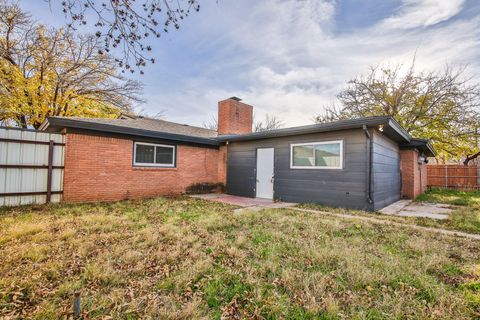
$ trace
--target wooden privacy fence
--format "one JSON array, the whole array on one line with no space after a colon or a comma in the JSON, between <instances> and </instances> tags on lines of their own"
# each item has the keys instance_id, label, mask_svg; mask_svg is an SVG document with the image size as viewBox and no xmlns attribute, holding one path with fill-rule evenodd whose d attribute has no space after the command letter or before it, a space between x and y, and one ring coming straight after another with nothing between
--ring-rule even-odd
<instances>
[{"instance_id":1,"label":"wooden privacy fence","mask_svg":"<svg viewBox=\"0 0 480 320\"><path fill-rule=\"evenodd\" d=\"M457 189L464 190L475 190L480 189L480 177L479 173L480 167L476 165L467 166L461 165L427 165L427 185L430 187L436 187Z\"/></svg>"},{"instance_id":2,"label":"wooden privacy fence","mask_svg":"<svg viewBox=\"0 0 480 320\"><path fill-rule=\"evenodd\" d=\"M63 188L64 150L64 135L21 129L0 127L0 206L8 206L28 204L38 204L52 202L60 202Z\"/></svg>"}]
</instances>

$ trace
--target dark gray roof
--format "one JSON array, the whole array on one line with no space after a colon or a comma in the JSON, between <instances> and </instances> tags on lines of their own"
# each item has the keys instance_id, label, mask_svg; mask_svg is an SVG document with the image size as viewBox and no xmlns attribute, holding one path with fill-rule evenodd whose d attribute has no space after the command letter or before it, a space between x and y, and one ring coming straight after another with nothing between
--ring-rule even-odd
<instances>
[{"instance_id":1,"label":"dark gray roof","mask_svg":"<svg viewBox=\"0 0 480 320\"><path fill-rule=\"evenodd\" d=\"M221 142L234 141L246 141L313 133L345 130L366 127L377 127L381 125L385 135L398 142L402 148L416 148L422 151L428 156L435 156L435 152L428 140L414 138L401 127L393 118L386 116L376 116L347 120L343 120L326 123L286 128L236 135L218 135L216 131L162 120L147 118L102 119L94 118L60 117L49 117L41 126L39 130L58 131L64 128L71 128L111 133L176 141L213 146L219 146Z\"/></svg>"},{"instance_id":2,"label":"dark gray roof","mask_svg":"<svg viewBox=\"0 0 480 320\"><path fill-rule=\"evenodd\" d=\"M146 118L144 117L116 119L102 118L92 118L70 117L67 118L63 117L50 117L49 120L51 123L51 119L66 119L84 122L99 124L113 125L128 128L133 128L177 134L207 138L212 138L217 136L217 132L209 129L182 124L172 122L158 119Z\"/></svg>"},{"instance_id":3,"label":"dark gray roof","mask_svg":"<svg viewBox=\"0 0 480 320\"><path fill-rule=\"evenodd\" d=\"M238 135L222 135L217 138L218 141L245 141L270 138L277 137L290 136L302 134L316 133L352 129L361 128L364 126L370 127L383 125L383 133L399 143L408 143L412 138L392 117L384 116L375 116L373 117L369 117L347 120L343 120L326 123L294 127L271 130Z\"/></svg>"},{"instance_id":4,"label":"dark gray roof","mask_svg":"<svg viewBox=\"0 0 480 320\"><path fill-rule=\"evenodd\" d=\"M144 137L172 140L190 143L195 143L216 146L220 145L218 141L214 140L217 135L216 131L203 128L180 124L167 121L147 118L123 119L109 119L87 118L65 117L50 117L41 125L40 130L54 131L66 128L71 128L137 136Z\"/></svg>"}]
</instances>

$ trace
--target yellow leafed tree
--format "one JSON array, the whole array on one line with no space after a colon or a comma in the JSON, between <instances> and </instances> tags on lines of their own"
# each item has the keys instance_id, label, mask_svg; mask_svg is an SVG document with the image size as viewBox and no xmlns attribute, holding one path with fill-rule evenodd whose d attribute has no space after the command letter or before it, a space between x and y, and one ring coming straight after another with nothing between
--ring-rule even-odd
<instances>
[{"instance_id":1,"label":"yellow leafed tree","mask_svg":"<svg viewBox=\"0 0 480 320\"><path fill-rule=\"evenodd\" d=\"M107 54L101 51L98 41L95 36L76 36L62 29L49 29L42 25L32 23L29 16L17 6L4 3L0 5L0 119L4 124L22 127L38 127L47 116L110 117L117 117L120 113L131 111L133 103L140 102L138 95L142 84L125 78L118 73L116 61Z\"/></svg>"}]
</instances>

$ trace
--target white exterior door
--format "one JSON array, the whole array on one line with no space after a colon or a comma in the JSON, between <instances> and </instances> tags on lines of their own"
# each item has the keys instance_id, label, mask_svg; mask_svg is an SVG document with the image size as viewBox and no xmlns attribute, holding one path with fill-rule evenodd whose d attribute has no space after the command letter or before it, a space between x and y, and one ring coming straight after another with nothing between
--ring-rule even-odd
<instances>
[{"instance_id":1,"label":"white exterior door","mask_svg":"<svg viewBox=\"0 0 480 320\"><path fill-rule=\"evenodd\" d=\"M256 192L256 197L261 198L269 199L273 199L273 192L274 170L274 148L257 148L257 153Z\"/></svg>"}]
</instances>

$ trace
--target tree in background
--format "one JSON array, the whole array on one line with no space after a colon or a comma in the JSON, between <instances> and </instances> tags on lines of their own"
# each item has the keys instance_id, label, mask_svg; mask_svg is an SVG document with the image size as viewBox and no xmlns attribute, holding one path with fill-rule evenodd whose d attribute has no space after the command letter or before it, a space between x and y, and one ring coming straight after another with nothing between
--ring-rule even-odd
<instances>
[{"instance_id":1,"label":"tree in background","mask_svg":"<svg viewBox=\"0 0 480 320\"><path fill-rule=\"evenodd\" d=\"M76 36L62 29L49 29L42 25L32 22L29 15L16 6L5 2L0 2L0 120L5 124L38 128L45 118L49 116L115 117L121 113L130 111L133 103L140 102L138 95L141 90L141 84L125 78L118 74L117 64L111 56L99 53L100 41L94 36Z\"/></svg>"},{"instance_id":2,"label":"tree in background","mask_svg":"<svg viewBox=\"0 0 480 320\"><path fill-rule=\"evenodd\" d=\"M121 52L116 60L119 66L133 73L135 69L141 69L148 62L155 63L154 59L150 54L152 49L148 42L149 38L159 38L162 33L167 33L171 27L179 30L181 21L187 17L192 12L197 12L201 9L198 0L133 0L48 0L52 3L60 1L69 27L74 29L89 24L96 28L95 36L103 42L99 52L106 53Z\"/></svg>"},{"instance_id":3,"label":"tree in background","mask_svg":"<svg viewBox=\"0 0 480 320\"><path fill-rule=\"evenodd\" d=\"M256 121L254 118L253 125L253 132L259 132L277 129L283 127L284 125L283 121L282 121L275 116L270 115L266 114L264 121ZM210 121L209 122L205 122L203 123L203 127L204 127L211 130L218 130L218 120L216 117L212 117ZM254 117L255 119L255 114Z\"/></svg>"},{"instance_id":4,"label":"tree in background","mask_svg":"<svg viewBox=\"0 0 480 320\"><path fill-rule=\"evenodd\" d=\"M392 116L407 132L416 137L430 139L440 158L444 160L452 159L459 160L463 158L465 165L480 155L478 140L480 132L480 85L465 77L465 69L453 69L447 66L442 72L415 72L413 63L407 71L402 73L402 64L392 68L372 68L367 75L354 78L348 82L348 87L337 95L340 105L327 107L325 113L314 116L317 123L339 120L373 116Z\"/></svg>"},{"instance_id":5,"label":"tree in background","mask_svg":"<svg viewBox=\"0 0 480 320\"><path fill-rule=\"evenodd\" d=\"M264 121L255 121L254 119L253 130L254 132L258 132L267 131L271 130L278 129L284 126L284 123L279 119L276 116L267 114L266 113Z\"/></svg>"},{"instance_id":6,"label":"tree in background","mask_svg":"<svg viewBox=\"0 0 480 320\"><path fill-rule=\"evenodd\" d=\"M216 131L218 130L218 121L217 117L213 116L212 116L210 120L207 122L203 122L203 126L204 128Z\"/></svg>"}]
</instances>

